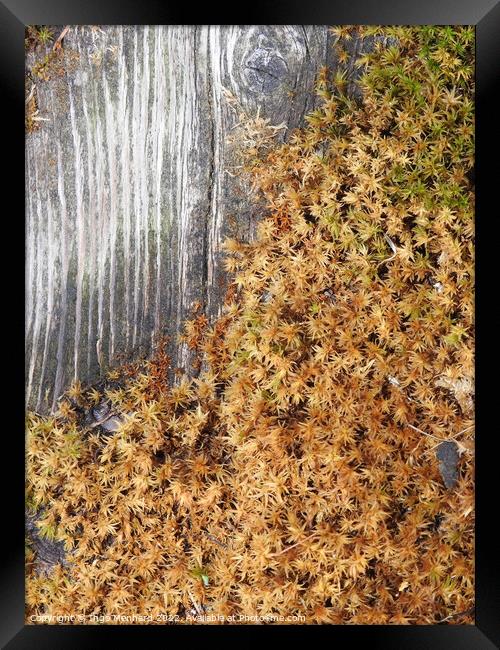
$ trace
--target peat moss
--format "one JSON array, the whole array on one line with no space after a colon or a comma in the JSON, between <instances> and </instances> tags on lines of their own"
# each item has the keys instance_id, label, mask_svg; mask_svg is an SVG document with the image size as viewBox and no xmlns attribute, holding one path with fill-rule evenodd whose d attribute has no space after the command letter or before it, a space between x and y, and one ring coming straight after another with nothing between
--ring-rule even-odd
<instances>
[{"instance_id":1,"label":"peat moss","mask_svg":"<svg viewBox=\"0 0 500 650\"><path fill-rule=\"evenodd\" d=\"M166 380L169 362L163 345L151 360L113 370L113 385L98 390L74 385L50 420L29 413L27 478L29 501L44 509L40 525L57 533L67 546L69 567L57 566L49 577L36 574L32 557L28 563L27 614L150 615L152 622L193 613L244 616L301 615L308 622L392 624L470 622L474 604L473 358L473 194L469 179L473 163L473 27L397 27L363 29L363 35L391 37L398 45L377 46L359 62L363 102L345 98L326 69L319 77L317 91L323 103L288 142L246 165L266 200L269 214L259 225L255 243L226 242L227 270L234 275L222 317L209 328L198 319L186 325L185 339L202 354L205 369L195 381L185 378L173 387ZM445 488L435 453L437 444L454 439L460 452L459 475L454 489ZM105 399L124 421L115 433L85 426L85 412ZM337 35L348 40L359 28L342 28Z\"/></svg>"}]
</instances>

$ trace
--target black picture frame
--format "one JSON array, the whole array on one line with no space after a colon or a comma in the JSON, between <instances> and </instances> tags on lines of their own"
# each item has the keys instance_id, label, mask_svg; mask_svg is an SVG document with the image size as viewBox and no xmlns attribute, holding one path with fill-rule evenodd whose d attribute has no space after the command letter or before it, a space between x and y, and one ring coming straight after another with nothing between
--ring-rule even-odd
<instances>
[{"instance_id":1,"label":"black picture frame","mask_svg":"<svg viewBox=\"0 0 500 650\"><path fill-rule=\"evenodd\" d=\"M7 114L3 121L3 136L13 141L4 145L4 198L13 198L12 208L3 210L4 258L13 251L14 269L5 271L4 319L12 328L4 340L4 374L8 387L3 403L3 438L8 444L3 455L3 468L12 467L13 474L6 484L3 502L4 529L2 537L8 548L2 553L1 628L0 641L5 648L97 648L109 644L108 634L112 634L114 643L172 633L175 628L156 626L24 626L24 375L20 358L24 342L21 320L24 307L24 242L24 218L21 212L21 198L24 194L24 28L31 24L189 24L195 14L200 23L221 24L467 24L476 26L476 273L476 355L477 365L476 388L476 625L390 626L333 626L325 631L331 633L334 645L344 641L366 643L373 647L414 649L449 648L455 650L484 650L500 647L500 584L495 505L491 497L497 493L497 389L495 356L497 349L495 334L500 323L492 314L496 296L495 251L487 248L497 245L494 229L498 222L498 201L495 195L500 179L498 159L500 149L494 89L500 78L500 0L421 0L417 2L395 2L391 0L355 0L331 2L294 2L250 3L244 16L218 12L211 4L202 9L156 1L94 0L68 3L63 0L0 0L0 68L3 108ZM210 626L183 626L175 631L187 636L201 631L205 644L217 628ZM281 626L266 626L265 635L274 634ZM223 631L228 633L243 628L224 626ZM314 634L317 628L307 626L307 631ZM293 631L300 635L302 627Z\"/></svg>"}]
</instances>

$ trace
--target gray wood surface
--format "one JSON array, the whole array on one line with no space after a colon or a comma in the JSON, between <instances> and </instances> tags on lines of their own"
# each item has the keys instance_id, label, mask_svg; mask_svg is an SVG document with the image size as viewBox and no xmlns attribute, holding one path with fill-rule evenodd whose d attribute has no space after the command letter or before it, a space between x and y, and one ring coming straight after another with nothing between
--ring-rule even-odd
<instances>
[{"instance_id":1,"label":"gray wood surface","mask_svg":"<svg viewBox=\"0 0 500 650\"><path fill-rule=\"evenodd\" d=\"M52 409L58 397L74 378L92 382L119 352L134 356L149 352L154 334L164 327L172 336L173 366L187 366L189 354L175 338L194 301L201 301L212 320L219 312L224 291L221 244L227 234L248 241L263 210L240 181L226 172L232 165L232 149L226 140L237 118L224 97L224 89L231 91L247 112L269 118L271 124L285 123L288 129L282 137L303 123L304 115L314 107L313 81L320 67L332 64L334 36L324 26L221 26L72 27L63 44L68 63L64 74L37 84L40 115L48 120L26 139L26 405L42 412Z\"/></svg>"}]
</instances>

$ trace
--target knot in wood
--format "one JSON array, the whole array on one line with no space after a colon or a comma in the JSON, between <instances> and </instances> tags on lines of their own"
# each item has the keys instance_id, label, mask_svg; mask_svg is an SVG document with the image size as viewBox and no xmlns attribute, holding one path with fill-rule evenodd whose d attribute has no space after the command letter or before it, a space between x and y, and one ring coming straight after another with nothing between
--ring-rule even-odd
<instances>
[{"instance_id":1,"label":"knot in wood","mask_svg":"<svg viewBox=\"0 0 500 650\"><path fill-rule=\"evenodd\" d=\"M244 75L247 83L253 90L261 93L268 94L277 89L286 78L288 74L288 68L287 64L280 54L275 50L263 47L259 47L248 56L245 62Z\"/></svg>"}]
</instances>

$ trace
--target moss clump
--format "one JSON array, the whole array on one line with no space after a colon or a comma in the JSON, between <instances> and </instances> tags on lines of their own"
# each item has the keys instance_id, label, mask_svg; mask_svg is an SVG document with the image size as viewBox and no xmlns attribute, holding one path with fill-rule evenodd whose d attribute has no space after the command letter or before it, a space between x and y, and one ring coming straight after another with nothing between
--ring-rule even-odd
<instances>
[{"instance_id":1,"label":"moss clump","mask_svg":"<svg viewBox=\"0 0 500 650\"><path fill-rule=\"evenodd\" d=\"M30 573L27 598L29 613L105 615L128 614L183 617L191 611L227 616L301 615L306 622L395 624L469 621L473 602L473 276L473 193L468 179L473 163L473 28L464 27L364 28L362 36L391 37L391 48L379 44L361 58L363 101L358 104L344 96L325 70L317 83L322 106L308 117L308 126L262 159L253 158L248 167L270 208L253 245L227 241L227 269L234 274L223 317L208 330L198 322L187 325L186 338L202 352L208 371L173 388L166 383L168 360L162 349L146 365L115 370L112 386L99 392L74 388L63 410L50 420L29 416L28 490L31 501L44 508L43 526L55 529L67 546L70 566L58 569L51 580ZM461 454L458 483L451 491L444 486L434 448L444 440L454 440ZM123 420L117 431L85 428L81 411L106 399ZM348 40L356 29L341 28L339 35Z\"/></svg>"},{"instance_id":2,"label":"moss clump","mask_svg":"<svg viewBox=\"0 0 500 650\"><path fill-rule=\"evenodd\" d=\"M78 55L77 51L67 50L62 47L63 38L68 31L69 27L64 28L59 34L57 40L52 44L55 34L55 29L47 26L28 26L25 31L25 50L26 60L25 83L25 133L30 134L40 129L42 123L50 119L41 115L38 98L38 84L60 77L73 70L78 60Z\"/></svg>"},{"instance_id":3,"label":"moss clump","mask_svg":"<svg viewBox=\"0 0 500 650\"><path fill-rule=\"evenodd\" d=\"M28 25L25 30L25 48L27 52L34 51L47 46L54 40L54 29L48 26L42 25Z\"/></svg>"}]
</instances>

